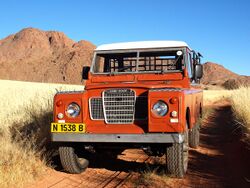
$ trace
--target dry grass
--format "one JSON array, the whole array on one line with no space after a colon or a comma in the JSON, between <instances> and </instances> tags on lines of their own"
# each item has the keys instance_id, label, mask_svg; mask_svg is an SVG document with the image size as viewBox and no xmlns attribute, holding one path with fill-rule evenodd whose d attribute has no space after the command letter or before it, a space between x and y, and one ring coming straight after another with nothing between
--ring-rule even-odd
<instances>
[{"instance_id":1,"label":"dry grass","mask_svg":"<svg viewBox=\"0 0 250 188\"><path fill-rule=\"evenodd\" d=\"M140 172L139 176L135 179L132 181L133 185L133 187L156 187L160 188L171 187L168 185L172 182L168 181L170 180L170 175L166 173L166 160L165 156L159 157L153 157L151 156L150 162L146 164L146 170Z\"/></svg>"},{"instance_id":2,"label":"dry grass","mask_svg":"<svg viewBox=\"0 0 250 188\"><path fill-rule=\"evenodd\" d=\"M250 106L249 108L250 100L250 87L240 87L239 89L235 90L232 91L231 100L232 108L236 118L237 123L242 127L244 131L247 135L248 139L250 139Z\"/></svg>"},{"instance_id":3,"label":"dry grass","mask_svg":"<svg viewBox=\"0 0 250 188\"><path fill-rule=\"evenodd\" d=\"M234 115L235 115L235 121L242 129L245 134L248 141L246 142L249 142L250 138L250 106L249 108L250 100L250 87L243 87L243 86L238 89L232 90L204 90L204 105L207 106L211 105L220 101L229 100L231 103Z\"/></svg>"},{"instance_id":4,"label":"dry grass","mask_svg":"<svg viewBox=\"0 0 250 188\"><path fill-rule=\"evenodd\" d=\"M31 83L27 82L12 81L0 80L0 103L1 107L0 116L0 181L0 187L21 187L33 181L40 176L46 171L48 161L45 160L44 155L41 149L46 139L46 130L52 118L52 105L53 97L57 90L83 90L83 86L64 85L56 84Z\"/></svg>"},{"instance_id":5,"label":"dry grass","mask_svg":"<svg viewBox=\"0 0 250 188\"><path fill-rule=\"evenodd\" d=\"M0 80L0 85L1 89L0 93L1 105L2 109L0 112L0 121L1 127L11 126L13 122L18 122L23 121L27 122L32 120L32 116L28 114L31 112L52 111L52 105L53 97L56 91L71 90L83 90L84 88L83 86L69 85L56 84L34 83L28 82L12 81Z\"/></svg>"},{"instance_id":6,"label":"dry grass","mask_svg":"<svg viewBox=\"0 0 250 188\"><path fill-rule=\"evenodd\" d=\"M233 90L205 90L203 91L204 99L204 103L205 107L207 105L211 105L215 102L221 101L225 100L230 99L230 98L232 94Z\"/></svg>"},{"instance_id":7,"label":"dry grass","mask_svg":"<svg viewBox=\"0 0 250 188\"><path fill-rule=\"evenodd\" d=\"M162 188L169 187L169 184L170 176L168 175L163 171L160 173L156 171L158 170L147 170L149 171L142 172L138 178L136 182L134 182L134 187L155 187Z\"/></svg>"},{"instance_id":8,"label":"dry grass","mask_svg":"<svg viewBox=\"0 0 250 188\"><path fill-rule=\"evenodd\" d=\"M22 141L13 139L9 136L4 136L2 135L0 139L0 145L1 143L0 150L1 150L0 157L0 187L24 187L26 184L31 182L41 175L45 173L46 169L46 161L41 157L42 153L38 151L30 140Z\"/></svg>"}]
</instances>

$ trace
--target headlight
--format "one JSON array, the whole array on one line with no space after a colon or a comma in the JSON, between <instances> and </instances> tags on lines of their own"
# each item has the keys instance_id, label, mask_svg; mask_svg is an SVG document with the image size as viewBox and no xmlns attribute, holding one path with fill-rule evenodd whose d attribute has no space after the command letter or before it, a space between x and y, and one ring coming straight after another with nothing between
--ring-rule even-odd
<instances>
[{"instance_id":1,"label":"headlight","mask_svg":"<svg viewBox=\"0 0 250 188\"><path fill-rule=\"evenodd\" d=\"M76 103L72 102L74 103L69 104L66 110L66 114L70 117L75 117L79 115L80 113L80 106Z\"/></svg>"},{"instance_id":2,"label":"headlight","mask_svg":"<svg viewBox=\"0 0 250 188\"><path fill-rule=\"evenodd\" d=\"M168 111L168 107L166 103L164 101L160 100L156 102L153 106L152 110L154 114L160 116L164 116L166 115Z\"/></svg>"}]
</instances>

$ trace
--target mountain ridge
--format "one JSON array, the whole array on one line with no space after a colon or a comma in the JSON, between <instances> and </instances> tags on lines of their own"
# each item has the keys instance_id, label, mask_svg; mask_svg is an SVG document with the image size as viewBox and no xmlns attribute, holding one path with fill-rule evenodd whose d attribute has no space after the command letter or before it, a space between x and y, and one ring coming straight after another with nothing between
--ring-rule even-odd
<instances>
[{"instance_id":1,"label":"mountain ridge","mask_svg":"<svg viewBox=\"0 0 250 188\"><path fill-rule=\"evenodd\" d=\"M29 81L44 82L67 83L77 84L81 83L81 74L82 66L86 65L90 65L95 45L88 41L83 40L76 42L68 38L64 33L55 31L44 31L33 28L26 28L15 34L10 35L0 41L0 79L18 80Z\"/></svg>"},{"instance_id":2,"label":"mountain ridge","mask_svg":"<svg viewBox=\"0 0 250 188\"><path fill-rule=\"evenodd\" d=\"M28 27L30 28L25 28L15 34L12 34L0 40L0 79L40 82L42 82L76 84L82 84L81 75L82 67L91 64L93 53L96 46L90 42L85 40L81 40L77 42L67 37L63 32L53 31L44 31L39 29ZM204 71L204 75L201 81L202 84L207 85L216 85L231 89L240 85L250 85L250 76L241 76L225 68L219 64L211 62L207 62L203 65Z\"/></svg>"},{"instance_id":3,"label":"mountain ridge","mask_svg":"<svg viewBox=\"0 0 250 188\"><path fill-rule=\"evenodd\" d=\"M201 80L201 83L205 85L212 85L221 86L227 89L235 89L242 85L245 86L250 86L250 76L240 75L233 72L227 69L223 66L219 64L211 62L207 62L203 64L203 70L204 74Z\"/></svg>"}]
</instances>

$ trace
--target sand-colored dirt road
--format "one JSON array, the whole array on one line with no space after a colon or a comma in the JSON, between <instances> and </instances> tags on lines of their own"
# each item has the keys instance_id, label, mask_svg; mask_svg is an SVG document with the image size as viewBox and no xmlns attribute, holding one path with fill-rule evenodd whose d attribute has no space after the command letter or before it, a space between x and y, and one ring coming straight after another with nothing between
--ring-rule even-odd
<instances>
[{"instance_id":1,"label":"sand-colored dirt road","mask_svg":"<svg viewBox=\"0 0 250 188\"><path fill-rule=\"evenodd\" d=\"M221 103L214 106L215 110L201 128L201 141L200 146L197 150L190 149L189 165L187 174L184 179L169 178L166 184L162 185L162 187L235 187L250 187L250 152L240 140L240 132L234 124L231 109L229 103ZM151 169L155 167L154 164L155 158L146 156L143 151L136 149L130 149L125 151L115 159L111 157L103 157L96 158L92 161L90 166L86 171L79 175L65 174L59 166L56 170L50 170L47 175L29 187L49 187L53 188L88 187L134 187L136 180L140 177L140 173L150 168ZM139 187L147 187L148 185L139 184Z\"/></svg>"}]
</instances>

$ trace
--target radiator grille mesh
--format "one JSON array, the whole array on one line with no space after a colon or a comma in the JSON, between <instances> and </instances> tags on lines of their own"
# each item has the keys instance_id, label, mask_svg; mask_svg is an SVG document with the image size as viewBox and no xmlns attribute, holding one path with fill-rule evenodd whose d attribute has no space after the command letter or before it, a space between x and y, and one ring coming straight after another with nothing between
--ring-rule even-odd
<instances>
[{"instance_id":1,"label":"radiator grille mesh","mask_svg":"<svg viewBox=\"0 0 250 188\"><path fill-rule=\"evenodd\" d=\"M91 118L96 120L100 120L104 119L103 107L102 98L91 98L90 101L90 106Z\"/></svg>"},{"instance_id":2,"label":"radiator grille mesh","mask_svg":"<svg viewBox=\"0 0 250 188\"><path fill-rule=\"evenodd\" d=\"M111 89L103 92L103 96L104 114L105 122L111 124L129 124L133 123L134 119L135 106L136 96L134 91L130 89Z\"/></svg>"},{"instance_id":3,"label":"radiator grille mesh","mask_svg":"<svg viewBox=\"0 0 250 188\"><path fill-rule=\"evenodd\" d=\"M136 101L133 101L134 97L132 93L126 96L127 100L123 94L122 97L118 96L113 96L113 95L106 98L105 103L105 111L109 113L107 117L112 117L116 120L112 120L106 122L108 123L112 122L115 123L131 123L131 117L134 113L134 120L147 120L148 114L147 110L148 110L147 96L137 96L135 100ZM90 115L92 120L104 120L103 99L102 97L94 97L89 99ZM122 115L124 120L124 118L130 118L126 122L118 120L119 118L115 117L120 114L120 119ZM130 104L126 106L125 103ZM126 117L127 113L129 117ZM123 98L122 100L118 98ZM111 102L110 100L111 97Z\"/></svg>"}]
</instances>

